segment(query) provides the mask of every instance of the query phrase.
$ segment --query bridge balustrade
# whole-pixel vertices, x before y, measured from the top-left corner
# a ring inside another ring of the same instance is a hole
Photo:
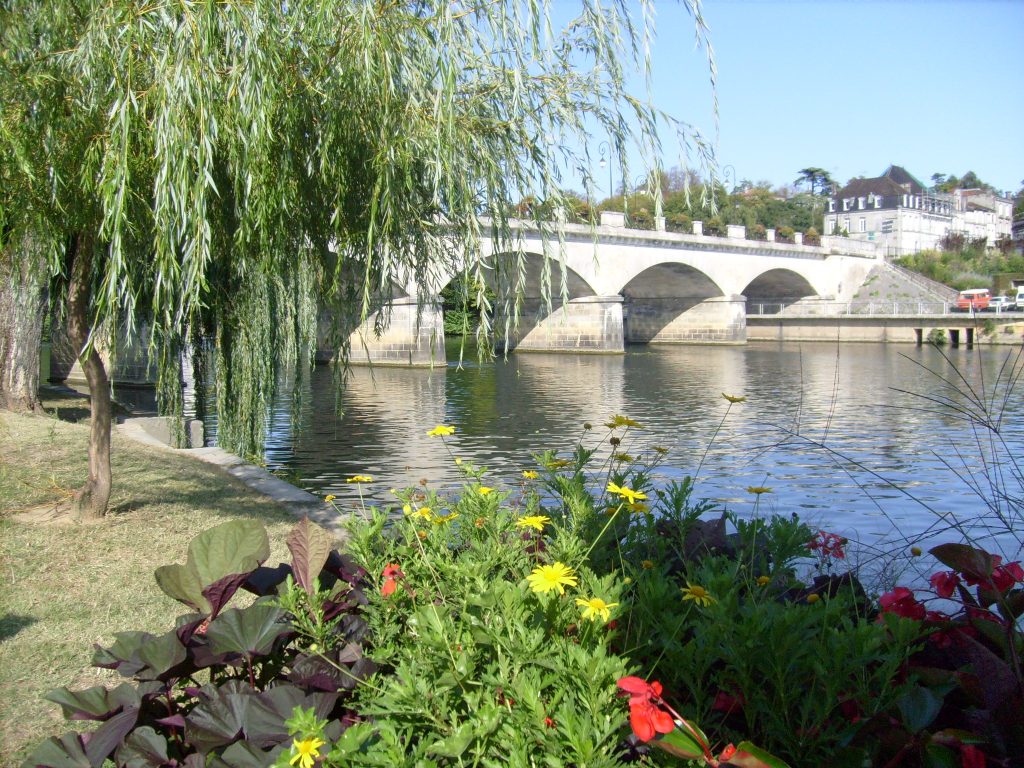
[[[844,302],[783,299],[776,301],[747,301],[747,315],[828,316],[904,316],[965,315],[954,311],[954,304],[946,302],[909,301],[905,302],[879,301],[864,301]]]

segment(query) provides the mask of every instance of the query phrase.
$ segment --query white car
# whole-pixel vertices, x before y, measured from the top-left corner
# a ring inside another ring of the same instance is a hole
[[[989,303],[986,309],[998,313],[1009,311],[1016,308],[1016,302],[1008,297],[1006,296],[994,296],[989,301]]]

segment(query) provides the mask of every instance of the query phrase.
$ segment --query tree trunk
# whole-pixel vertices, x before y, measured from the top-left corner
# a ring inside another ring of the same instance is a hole
[[[111,435],[112,413],[109,381],[101,358],[93,344],[83,353],[89,338],[89,305],[93,251],[94,246],[91,235],[78,234],[72,241],[70,247],[70,282],[68,288],[68,336],[74,348],[79,351],[79,359],[90,391],[91,426],[89,448],[89,474],[86,484],[75,493],[73,504],[75,512],[81,517],[92,519],[103,517],[107,510],[112,483],[111,460]]]
[[[0,409],[32,412],[40,410],[38,395],[41,339],[46,300],[45,279],[40,256],[30,236],[24,236],[16,246],[9,247],[6,253],[0,253]]]

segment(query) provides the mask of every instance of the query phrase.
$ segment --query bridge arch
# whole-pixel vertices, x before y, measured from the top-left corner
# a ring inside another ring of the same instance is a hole
[[[782,268],[774,268],[761,273],[748,283],[741,293],[746,296],[748,309],[751,314],[775,314],[804,299],[818,297],[819,293],[806,277],[790,269]]]
[[[744,325],[740,297],[727,296],[721,286],[705,272],[687,263],[673,261],[656,263],[637,273],[621,288],[624,299],[624,340],[630,343],[742,343]]]

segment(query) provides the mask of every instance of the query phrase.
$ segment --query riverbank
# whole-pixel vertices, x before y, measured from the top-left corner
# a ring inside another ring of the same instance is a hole
[[[118,674],[89,667],[93,643],[111,643],[115,632],[131,630],[165,631],[183,608],[158,589],[152,575],[156,566],[184,560],[188,542],[202,531],[229,519],[254,518],[266,524],[274,548],[270,562],[285,558],[284,541],[296,518],[290,511],[219,468],[156,445],[143,445],[114,430],[113,441],[114,488],[108,516],[98,523],[86,524],[51,513],[82,482],[87,472],[88,424],[80,402],[68,401],[59,405],[59,416],[27,416],[5,413],[0,416],[0,610],[0,766],[16,766],[36,742],[65,728],[59,707],[41,698],[48,690],[65,685],[78,688],[119,682]]]

